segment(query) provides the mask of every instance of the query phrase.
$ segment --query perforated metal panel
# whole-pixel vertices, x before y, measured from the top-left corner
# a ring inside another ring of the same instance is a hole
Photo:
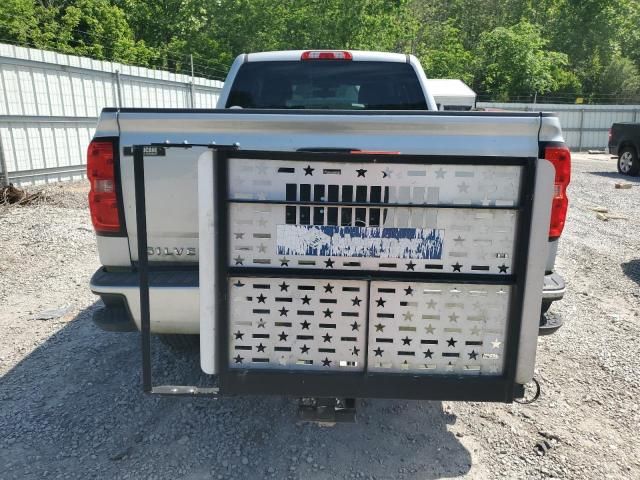
[[[506,329],[511,288],[507,286],[430,283],[410,283],[373,281],[370,288],[370,319],[368,349],[370,371],[405,372],[431,374],[500,375],[503,368]]]
[[[234,277],[229,279],[229,333],[229,368],[280,368],[310,370],[331,370],[358,371],[364,369],[366,327],[367,283],[362,281],[257,278]]]
[[[384,163],[352,163],[288,161],[284,160],[236,159],[229,163],[230,195],[231,200],[245,199],[282,201],[289,200],[337,201],[378,202],[408,204],[502,206],[513,206],[517,203],[521,170],[520,166],[431,164],[427,165],[394,163],[393,156],[388,156],[389,161]]]
[[[230,241],[230,266],[332,269],[361,269],[405,272],[503,274],[512,273],[513,249],[517,212],[509,210],[486,210],[389,207],[383,209],[368,207],[334,207],[341,212],[354,210],[366,218],[365,223],[370,225],[371,211],[376,210],[381,219],[380,225],[363,227],[327,225],[326,214],[331,207],[301,207],[272,204],[233,203],[230,207],[231,222]],[[317,225],[302,225],[299,212],[303,209],[320,210]],[[288,214],[289,209],[298,212],[292,218]]]
[[[283,161],[252,159],[234,159],[229,163],[230,231],[230,266],[251,266],[279,268],[346,269],[439,273],[510,274],[513,268],[513,249],[517,212],[509,208],[517,205],[521,167],[513,166],[432,164],[350,163]],[[471,204],[480,208],[462,208]]]

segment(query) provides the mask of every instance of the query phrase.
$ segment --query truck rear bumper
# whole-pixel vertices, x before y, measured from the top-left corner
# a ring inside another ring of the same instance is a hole
[[[546,274],[544,278],[544,284],[542,298],[544,303],[548,303],[562,299],[564,295],[566,288],[564,279],[557,272],[551,272],[553,273]]]
[[[153,333],[166,334],[199,334],[199,281],[197,268],[188,270],[153,270],[149,272],[151,316],[151,329]],[[137,272],[127,271],[110,272],[101,267],[92,277],[90,287],[93,293],[100,296],[105,304],[94,313],[94,321],[101,329],[109,331],[134,331],[140,329],[140,318],[138,276]],[[563,299],[565,290],[565,281],[559,274],[552,272],[544,277],[543,304]]]

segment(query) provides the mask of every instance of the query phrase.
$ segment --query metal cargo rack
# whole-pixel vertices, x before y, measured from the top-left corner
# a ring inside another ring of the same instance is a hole
[[[135,145],[134,152],[144,390],[148,392],[198,395],[273,394],[306,397],[391,398],[512,402],[523,395],[523,386],[516,382],[536,176],[536,158],[443,156],[370,153],[249,151],[226,145]],[[201,311],[202,369],[215,374],[216,387],[152,386],[152,379],[144,163],[153,161],[153,149],[194,148],[202,148],[200,182],[208,185],[216,232],[200,232],[200,293],[210,299],[210,312]],[[203,248],[210,249],[210,266],[203,267]]]

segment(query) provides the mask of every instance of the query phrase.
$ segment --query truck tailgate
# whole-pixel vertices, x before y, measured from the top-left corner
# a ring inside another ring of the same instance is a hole
[[[450,155],[472,158],[498,156],[538,156],[538,136],[541,124],[541,115],[529,113],[486,113],[378,112],[343,112],[336,114],[321,112],[246,112],[235,110],[193,111],[126,109],[117,112],[105,112],[102,116],[116,115],[120,139],[120,166],[125,217],[132,261],[137,260],[136,224],[133,177],[133,164],[130,147],[135,144],[169,143],[208,144],[239,144],[241,149],[295,151],[301,149],[332,149],[392,151],[408,154]],[[198,262],[197,187],[197,153],[188,149],[170,149],[160,156],[148,157],[150,164],[146,170],[147,218],[151,262],[185,264]],[[464,177],[446,177],[447,183],[455,190]],[[560,135],[559,128],[557,132],[547,132],[547,136]],[[425,180],[416,176],[415,181]]]

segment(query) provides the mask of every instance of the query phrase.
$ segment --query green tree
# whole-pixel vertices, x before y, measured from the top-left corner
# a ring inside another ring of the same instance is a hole
[[[598,90],[616,96],[612,101],[618,101],[622,100],[631,101],[636,101],[640,100],[640,73],[638,68],[630,59],[619,56],[614,56],[610,63],[604,68],[599,80]]]
[[[469,84],[473,83],[474,77],[473,73],[474,59],[473,53],[464,47],[460,30],[449,21],[441,25],[434,26],[425,33],[423,39],[416,47],[415,52],[419,57],[428,77],[435,78],[459,78]]]
[[[36,19],[36,9],[33,0],[3,0],[0,10],[0,41],[5,42],[15,42],[23,44],[27,44],[31,42],[32,38],[32,32],[38,29],[38,23]]]
[[[542,36],[540,28],[524,20],[511,28],[500,27],[482,34],[476,53],[478,86],[484,91],[501,100],[506,100],[513,96],[538,94],[570,88],[578,88],[578,82],[568,68],[568,59],[566,54],[545,49],[547,42]]]

